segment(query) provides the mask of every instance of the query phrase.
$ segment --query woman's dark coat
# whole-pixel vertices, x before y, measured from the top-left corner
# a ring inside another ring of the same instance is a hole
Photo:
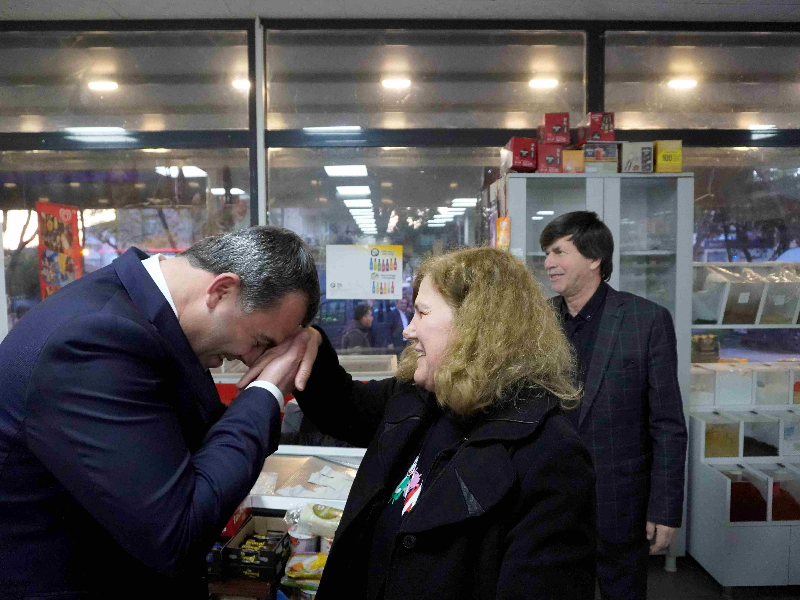
[[[433,468],[436,474],[400,527],[383,598],[488,599],[550,598],[554,599],[594,598],[594,479],[589,453],[549,392],[541,392],[479,419],[457,450],[440,454]],[[369,446],[354,483],[321,581],[319,598],[363,599],[372,533],[369,525],[405,472],[425,432],[441,412],[432,395],[413,385],[392,379],[362,383],[353,381],[338,365],[332,346],[324,340],[305,392],[296,394],[303,411],[322,431],[355,445]]]

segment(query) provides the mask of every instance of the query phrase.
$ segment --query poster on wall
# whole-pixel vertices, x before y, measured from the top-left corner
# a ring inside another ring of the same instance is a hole
[[[330,299],[400,299],[402,295],[403,245],[327,245],[326,250],[326,296]]]
[[[56,204],[37,202],[36,206],[39,222],[38,234],[39,240],[38,256],[39,260],[40,294],[42,300],[70,282],[83,275],[83,264],[78,232],[78,207]]]

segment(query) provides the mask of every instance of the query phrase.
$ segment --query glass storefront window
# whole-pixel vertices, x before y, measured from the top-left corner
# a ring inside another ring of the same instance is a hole
[[[0,46],[3,59],[0,63],[0,132],[40,132],[63,131],[76,136],[101,135],[112,138],[123,136],[127,130],[150,131],[177,130],[248,129],[248,90],[247,33],[243,31],[28,32],[4,32]]]
[[[412,31],[408,30],[294,31],[270,30],[266,33],[267,130],[330,126],[395,129],[412,128],[535,128],[543,112],[569,112],[575,123],[584,113],[584,33],[565,31]]]
[[[800,127],[800,111],[797,100],[798,84],[796,66],[800,60],[800,33],[700,33],[644,32],[611,32],[606,35],[605,110],[615,111],[615,125],[621,129],[695,128],[700,129],[754,129],[768,135],[771,129]]]
[[[38,255],[38,221],[35,205],[40,202],[77,206],[84,273],[99,269],[133,245],[145,251],[174,255],[205,236],[250,226],[249,153],[248,149],[220,149],[180,150],[149,149],[116,151],[48,151],[0,152],[0,210],[2,221],[6,294],[10,327],[40,299]]]
[[[330,245],[401,245],[403,249],[403,296],[409,300],[414,275],[425,255],[486,242],[484,217],[478,198],[496,175],[500,148],[388,148],[270,148],[268,154],[269,224],[286,227],[298,233],[316,252],[323,292],[326,287],[326,248]],[[391,321],[396,315],[395,300],[329,299],[324,295],[318,322],[326,331],[336,348],[341,348],[342,336],[359,304],[370,304],[373,316],[371,330],[373,345],[364,352],[391,353],[400,351],[397,337],[393,334]],[[362,186],[360,197],[343,194],[342,187]],[[348,166],[358,176],[340,176],[332,167]],[[366,224],[362,216],[358,211],[368,211]]]

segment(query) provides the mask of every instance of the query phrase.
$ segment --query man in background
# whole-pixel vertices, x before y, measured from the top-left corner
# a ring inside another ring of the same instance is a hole
[[[406,340],[401,333],[407,328],[410,321],[413,317],[409,312],[409,302],[407,297],[405,296],[397,300],[394,307],[389,311],[388,342],[388,347],[396,349],[401,352],[404,347]]]
[[[614,290],[607,283],[612,271],[613,237],[607,226],[591,211],[576,211],[559,216],[544,228],[539,242],[546,255],[544,266],[556,296],[552,299],[568,338],[575,348],[584,396],[579,409],[567,412],[593,456],[596,474],[598,541],[598,584],[604,600],[646,599],[648,553],[657,553],[668,546],[682,518],[687,433],[677,375],[676,339],[672,319],[668,310],[639,296]]]
[[[0,595],[4,598],[142,598],[154,596],[208,600],[205,556],[231,514],[251,489],[267,456],[277,448],[284,395],[296,387],[302,389],[311,367],[305,348],[310,334],[297,332],[313,320],[319,305],[320,289],[313,255],[297,235],[279,228],[257,227],[204,239],[169,260],[131,248],[107,266],[65,286],[30,311],[0,343],[0,566]],[[265,352],[279,355],[275,360],[289,375],[267,365],[227,410],[221,402],[208,369],[237,358],[250,366]]]
[[[373,316],[370,307],[366,304],[360,304],[355,307],[352,320],[348,324],[343,332],[342,345],[342,350],[351,350],[359,348],[373,348],[373,341],[372,330]]]

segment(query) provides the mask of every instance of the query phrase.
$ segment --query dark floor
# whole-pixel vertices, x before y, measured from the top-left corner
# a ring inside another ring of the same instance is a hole
[[[648,587],[648,598],[652,600],[706,600],[732,597],[722,595],[724,589],[689,555],[677,559],[677,572],[671,574],[663,569],[665,560],[663,556],[650,556]],[[775,587],[738,587],[730,588],[734,599],[787,600],[800,598],[800,585]]]

